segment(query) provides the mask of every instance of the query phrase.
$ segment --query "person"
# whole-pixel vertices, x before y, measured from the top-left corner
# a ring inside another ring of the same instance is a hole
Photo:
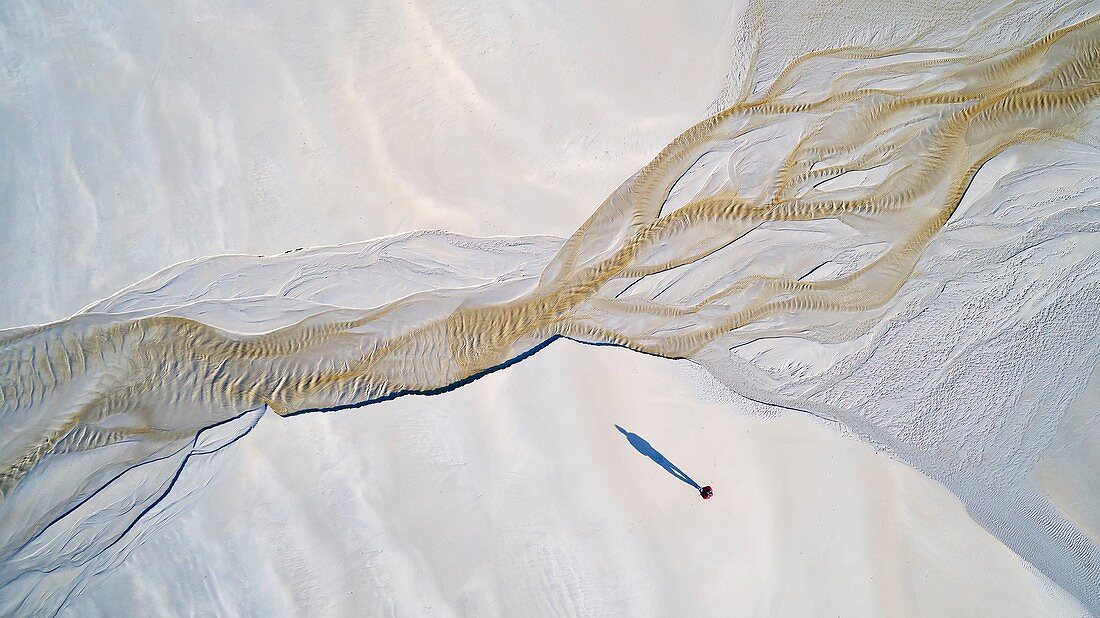
[[[711,498],[713,494],[713,490],[711,486],[708,485],[701,488],[700,493],[701,497],[705,500]]]

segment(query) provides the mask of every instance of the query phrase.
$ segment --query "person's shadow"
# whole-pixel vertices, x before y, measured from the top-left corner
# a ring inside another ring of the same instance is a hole
[[[662,467],[675,477],[697,489],[701,488],[699,484],[689,477],[689,476],[668,460],[647,441],[638,435],[628,431],[616,424],[615,426],[627,439],[631,445],[640,453],[644,455]]]

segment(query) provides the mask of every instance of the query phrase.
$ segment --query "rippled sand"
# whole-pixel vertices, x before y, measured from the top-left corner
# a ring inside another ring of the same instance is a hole
[[[1034,7],[1016,3],[980,12],[965,27],[895,34],[878,40],[810,51],[778,66],[768,41],[797,31],[790,22],[776,28],[776,6],[757,4],[748,8],[750,54],[732,105],[688,129],[606,199],[573,236],[478,239],[431,233],[263,258],[223,257],[171,268],[62,322],[2,331],[0,535],[0,579],[13,608],[51,607],[118,551],[144,513],[171,496],[172,481],[190,458],[219,449],[253,426],[264,409],[281,415],[346,408],[406,394],[438,392],[500,367],[558,337],[619,346],[660,357],[693,359],[739,394],[836,421],[955,491],[978,523],[1090,607],[1100,602],[1100,546],[1045,495],[1034,474],[1043,451],[1057,446],[1057,429],[1096,361],[1099,292],[1096,205],[1100,199],[1095,102],[1100,93],[1100,20],[1088,6]]]

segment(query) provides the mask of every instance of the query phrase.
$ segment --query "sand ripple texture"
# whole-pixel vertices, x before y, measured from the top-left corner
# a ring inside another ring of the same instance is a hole
[[[1095,469],[1095,415],[1087,404],[1100,324],[1100,159],[1096,114],[1100,89],[1100,20],[1085,2],[1058,7],[1014,3],[977,12],[966,29],[900,33],[854,45],[812,49],[781,61],[768,42],[791,39],[796,26],[775,19],[776,6],[755,5],[745,74],[730,107],[688,129],[613,193],[571,238],[470,238],[442,233],[422,233],[263,258],[227,255],[174,266],[59,323],[0,331],[0,613],[52,610],[124,557],[145,531],[161,524],[186,503],[171,490],[188,459],[213,456],[248,430],[266,409],[281,415],[355,407],[378,399],[448,388],[513,361],[555,337],[620,346],[667,358],[693,358],[739,394],[831,419],[944,484],[962,499],[975,519],[1032,564],[1095,610],[1100,608],[1100,534],[1095,483],[1072,481],[1076,470]]]

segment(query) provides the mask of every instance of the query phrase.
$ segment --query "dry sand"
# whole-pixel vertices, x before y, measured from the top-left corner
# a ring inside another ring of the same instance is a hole
[[[1084,615],[1079,605],[971,520],[959,500],[934,481],[807,415],[784,413],[738,398],[691,363],[560,341],[532,357],[445,395],[407,397],[357,410],[283,418],[267,414],[254,431],[218,459],[209,486],[189,498],[187,511],[155,532],[98,586],[74,597],[69,615],[128,615],[188,612],[224,615],[668,615],[805,616]],[[634,449],[614,425],[639,435],[694,480],[717,490],[710,501]],[[190,477],[205,484],[201,465]]]

